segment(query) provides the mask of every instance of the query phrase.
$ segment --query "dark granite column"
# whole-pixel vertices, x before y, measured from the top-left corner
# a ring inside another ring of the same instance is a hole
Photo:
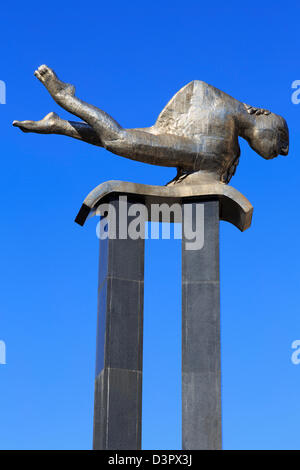
[[[143,311],[144,277],[144,239],[133,240],[129,239],[112,239],[100,240],[99,281],[96,368],[94,418],[94,449],[128,449],[132,450],[141,448],[142,388]],[[118,217],[119,209],[119,199],[109,200],[115,206]]]
[[[196,250],[187,250],[185,245],[184,230],[182,244],[182,442],[182,449],[186,450],[203,449],[221,449],[222,444],[221,429],[221,376],[220,353],[220,317],[219,272],[219,201],[201,201],[204,205],[204,245],[202,249]],[[192,206],[195,211],[195,205],[193,201]],[[184,203],[183,208],[188,206]]]

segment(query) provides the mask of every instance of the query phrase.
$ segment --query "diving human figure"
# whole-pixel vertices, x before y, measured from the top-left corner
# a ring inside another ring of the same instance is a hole
[[[84,121],[78,122],[62,120],[56,113],[50,113],[40,121],[14,121],[13,125],[25,132],[33,132],[47,134],[62,134],[105,148],[111,152],[124,157],[150,164],[178,168],[178,174],[172,183],[188,182],[188,176],[197,173],[200,181],[219,181],[228,183],[235,171],[240,156],[239,137],[245,138],[253,150],[267,160],[280,155],[288,155],[289,137],[286,121],[280,116],[266,110],[246,105],[212,86],[197,80],[191,82],[178,91],[162,111],[153,126],[141,129],[125,129],[104,111],[75,97],[75,87],[59,80],[54,71],[45,65],[41,65],[34,74],[45,86],[53,98],[61,107]]]

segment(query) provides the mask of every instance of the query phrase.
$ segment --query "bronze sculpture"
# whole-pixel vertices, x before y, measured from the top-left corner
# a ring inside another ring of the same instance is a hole
[[[193,81],[179,90],[162,111],[154,125],[143,129],[123,129],[115,120],[102,110],[75,97],[75,87],[59,80],[54,71],[45,65],[41,65],[34,74],[45,86],[53,98],[61,107],[80,118],[85,122],[64,121],[52,112],[40,121],[14,121],[13,125],[19,127],[22,131],[49,134],[63,134],[105,148],[111,152],[121,156],[146,163],[169,167],[177,167],[177,176],[168,184],[187,183],[196,184],[200,183],[219,182],[228,183],[233,175],[239,162],[240,150],[238,137],[244,138],[255,151],[265,159],[270,159],[280,155],[288,155],[289,137],[286,121],[280,116],[263,109],[253,107],[242,103],[216,88],[201,81]]]

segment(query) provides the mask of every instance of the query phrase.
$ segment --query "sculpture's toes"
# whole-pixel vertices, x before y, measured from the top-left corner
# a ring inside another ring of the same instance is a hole
[[[17,127],[24,132],[31,132],[36,129],[36,123],[37,122],[28,120],[24,121],[20,121],[14,120],[13,122],[13,126]]]
[[[75,87],[67,83],[62,82],[51,68],[46,65],[42,65],[33,73],[43,84],[54,98],[58,98],[58,94],[64,94],[75,95]]]
[[[55,73],[51,68],[46,65],[41,65],[34,73],[35,76],[44,84],[46,84],[49,80],[53,80],[57,79],[57,77]]]
[[[45,116],[42,120],[38,121],[33,121],[29,120],[23,121],[13,121],[13,126],[18,127],[24,132],[34,132],[49,133],[55,131],[57,125],[60,120],[59,116],[56,113],[52,112]]]

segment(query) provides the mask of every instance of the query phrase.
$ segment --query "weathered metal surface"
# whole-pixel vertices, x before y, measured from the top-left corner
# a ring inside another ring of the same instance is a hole
[[[107,149],[111,152],[121,156],[146,163],[170,167],[177,167],[178,173],[172,184],[190,184],[190,175],[197,173],[200,177],[199,184],[211,181],[228,183],[235,172],[240,156],[239,137],[244,138],[255,151],[264,158],[268,159],[288,154],[289,140],[288,128],[284,119],[280,116],[260,108],[255,108],[239,101],[203,81],[195,80],[189,83],[176,93],[159,115],[155,124],[147,128],[137,129],[125,129],[104,111],[75,97],[75,87],[59,80],[54,71],[45,65],[41,65],[35,73],[36,77],[43,83],[53,98],[61,107],[83,120],[85,123],[61,120],[55,113],[50,113],[42,121],[14,121],[13,125],[26,132],[50,133],[67,135]]]

